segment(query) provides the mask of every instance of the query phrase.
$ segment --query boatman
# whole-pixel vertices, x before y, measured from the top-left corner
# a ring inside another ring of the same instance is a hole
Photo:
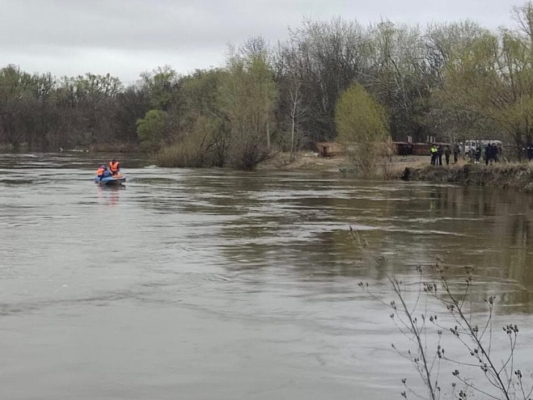
[[[112,175],[118,175],[120,171],[120,166],[119,162],[114,159],[109,163],[110,172],[111,170]]]

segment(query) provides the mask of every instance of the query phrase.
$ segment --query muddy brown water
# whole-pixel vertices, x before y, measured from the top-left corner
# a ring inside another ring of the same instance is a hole
[[[391,350],[390,342],[405,343],[388,317],[389,310],[360,291],[357,282],[369,282],[384,301],[393,299],[385,280],[391,272],[407,281],[415,278],[414,267],[441,258],[446,265],[476,267],[476,290],[473,299],[480,304],[489,293],[498,295],[498,319],[521,324],[520,354],[531,354],[533,334],[533,197],[497,190],[399,182],[362,182],[332,174],[296,172],[239,173],[234,171],[161,169],[131,155],[122,161],[128,181],[125,188],[110,190],[97,187],[92,181],[96,165],[104,156],[63,154],[0,155],[0,398],[52,400],[135,399],[398,399],[403,376],[416,381],[412,368]],[[350,225],[359,231],[380,263],[371,263],[351,241],[347,232]],[[531,356],[522,359],[531,370]]]

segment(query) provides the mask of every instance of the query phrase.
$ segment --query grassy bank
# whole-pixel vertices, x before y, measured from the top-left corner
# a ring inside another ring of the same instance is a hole
[[[258,169],[267,170],[291,170],[314,171],[323,171],[338,172],[340,168],[345,168],[348,164],[345,157],[332,157],[328,158],[320,157],[316,152],[299,152],[293,153],[292,158],[290,153],[279,152],[273,155],[267,160],[258,165]]]
[[[409,172],[404,176],[407,180],[424,181],[440,183],[454,183],[463,185],[480,186],[488,186],[506,189],[511,189],[528,193],[533,193],[533,166],[526,164],[500,164],[491,166],[487,166],[478,164],[466,164],[461,166],[442,167],[438,166],[427,166],[422,168],[408,167]]]
[[[257,169],[272,170],[292,170],[313,171],[340,172],[346,175],[353,176],[358,176],[357,170],[346,156],[322,157],[315,152],[295,152],[292,159],[289,153],[280,152],[274,155],[266,161],[261,163]],[[374,177],[378,179],[399,179],[406,167],[412,167],[421,168],[429,163],[429,156],[394,156],[388,169],[389,175],[388,177],[383,176],[383,160],[380,160],[376,166],[376,172]]]

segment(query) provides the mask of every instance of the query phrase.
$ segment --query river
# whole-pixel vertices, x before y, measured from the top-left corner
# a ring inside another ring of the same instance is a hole
[[[519,346],[523,355],[533,350],[533,197],[491,189],[397,182],[362,182],[328,173],[160,169],[139,158],[125,158],[121,164],[128,179],[125,189],[102,189],[92,182],[98,160],[93,155],[61,154],[0,155],[0,398],[12,400],[225,399],[400,399],[401,378],[414,376],[410,365],[391,350],[391,343],[403,340],[389,317],[389,310],[359,289],[358,282],[368,282],[385,301],[393,299],[386,282],[387,273],[414,280],[416,266],[434,263],[437,258],[449,266],[476,266],[475,303],[494,293],[498,299],[498,319],[518,322],[523,327]],[[358,231],[381,262],[373,263],[363,256],[348,234],[350,226]]]

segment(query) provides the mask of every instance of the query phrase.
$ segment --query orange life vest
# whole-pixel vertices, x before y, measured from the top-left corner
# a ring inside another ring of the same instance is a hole
[[[105,169],[101,167],[99,168],[98,168],[97,172],[97,176],[102,176],[104,173]]]
[[[109,165],[110,169],[113,174],[117,174],[119,169],[119,162],[114,162],[116,163],[110,162]]]

